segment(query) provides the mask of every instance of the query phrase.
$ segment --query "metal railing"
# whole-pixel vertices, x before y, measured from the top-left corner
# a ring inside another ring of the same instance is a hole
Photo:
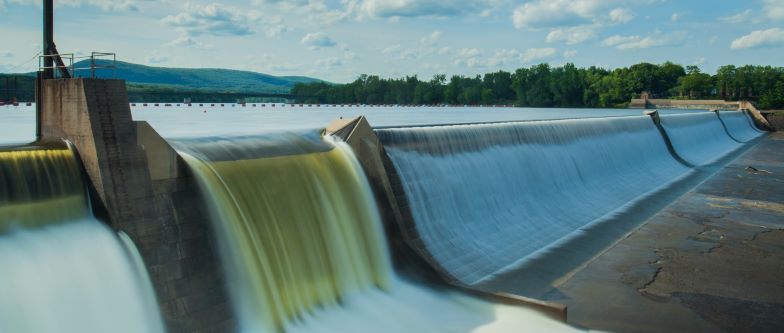
[[[73,73],[74,61],[74,53],[68,53],[64,54],[57,54],[39,55],[39,67],[38,71],[41,72],[51,69],[55,78],[62,77],[60,73],[64,70]],[[53,65],[51,66],[45,66],[44,64],[46,59],[51,58]],[[58,65],[57,59],[62,59],[63,63]],[[68,60],[68,64],[64,63]]]
[[[107,52],[91,52],[91,54],[84,56],[76,56],[72,53],[44,55],[39,56],[39,71],[43,71],[48,69],[52,69],[56,78],[61,77],[60,71],[64,69],[68,71],[74,77],[83,77],[78,74],[89,70],[89,78],[95,78],[98,70],[112,70],[111,78],[116,78],[116,54]],[[46,58],[51,58],[55,59],[59,58],[63,59],[63,65],[58,65],[56,61],[52,67],[46,66],[44,64]],[[89,66],[85,66],[75,67],[76,63],[82,59],[89,59]]]
[[[96,70],[107,69],[111,69],[112,73],[111,78],[116,78],[116,54],[107,52],[92,52],[90,56],[77,57],[77,59],[90,59],[90,63],[89,67],[79,67],[73,68],[75,77],[76,75],[76,71],[84,71],[89,70],[90,74],[90,78],[96,78]],[[106,62],[102,64],[102,60]]]

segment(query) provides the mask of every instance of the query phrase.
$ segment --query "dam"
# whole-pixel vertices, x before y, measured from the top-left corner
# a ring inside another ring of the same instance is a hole
[[[2,106],[0,119],[0,332],[581,332],[780,332],[784,313],[784,217],[784,135],[749,102],[701,102],[686,109],[584,109],[460,108],[332,107],[326,110],[300,105],[298,111],[237,111],[236,105],[201,110],[175,106],[168,111],[131,105],[124,80],[72,76],[57,51],[52,38],[53,1],[45,1],[44,63],[35,82],[36,105]],[[645,99],[641,106],[689,104]]]
[[[628,245],[640,232],[671,220],[667,214],[727,172],[740,172],[776,183],[781,156],[752,157],[781,143],[778,133],[769,134],[747,111],[665,111],[580,118],[373,127],[365,117],[338,119],[319,128],[240,135],[200,134],[165,139],[147,122],[133,120],[122,81],[94,79],[45,80],[40,140],[30,145],[6,145],[0,153],[3,187],[0,261],[14,274],[2,276],[3,285],[13,286],[0,303],[3,331],[38,331],[56,327],[66,331],[101,331],[119,322],[131,332],[240,331],[244,332],[389,331],[477,332],[613,330],[642,331],[652,323],[625,320],[636,307],[651,310],[645,301],[665,268],[627,272],[618,282],[607,281],[608,273],[595,271],[595,265],[621,260],[628,265],[663,265],[645,256],[620,253],[617,247],[650,243],[650,238]],[[743,213],[765,223],[766,237],[779,236],[777,187],[773,186],[761,197],[741,201]],[[625,293],[617,290],[597,296],[595,289],[628,287],[628,276],[649,276],[655,281],[639,288],[639,298],[626,296],[612,313],[591,312],[596,300]],[[695,315],[708,304],[668,311],[674,329],[705,331],[729,327]],[[736,200],[712,195],[706,209],[730,209]],[[736,264],[754,271],[767,271],[752,260]],[[700,202],[690,202],[687,210],[696,221]],[[53,310],[68,304],[84,304],[67,313]],[[746,169],[735,166],[743,157],[755,160]],[[658,290],[657,297],[674,297],[672,302],[687,302]],[[693,273],[676,281],[690,281]],[[773,321],[760,327],[777,327]]]

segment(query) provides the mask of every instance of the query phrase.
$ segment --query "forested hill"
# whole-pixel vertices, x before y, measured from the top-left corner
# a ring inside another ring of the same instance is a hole
[[[394,79],[385,79],[372,75],[362,75],[352,83],[336,85],[321,83],[297,84],[292,90],[298,101],[308,103],[339,103],[429,105],[488,105],[511,104],[528,107],[626,107],[631,98],[639,98],[641,92],[646,91],[654,98],[701,98],[735,100],[742,99],[752,100],[762,109],[784,108],[784,67],[756,66],[722,66],[715,75],[704,73],[696,66],[684,66],[668,62],[659,65],[642,63],[625,68],[611,70],[595,67],[579,68],[572,64],[557,67],[541,64],[528,68],[520,68],[513,72],[500,71],[472,77],[436,75],[430,80],[421,80],[416,76]]]
[[[247,71],[211,68],[177,68],[155,67],[117,61],[115,70],[109,69],[97,69],[95,75],[100,78],[113,78],[124,79],[130,86],[143,87],[148,90],[164,90],[225,92],[236,93],[278,93],[287,94],[296,83],[303,83],[324,82],[318,79],[300,76],[277,76]],[[74,77],[87,77],[91,75],[89,68],[91,67],[89,59],[75,63],[74,67],[82,70],[75,70]],[[18,77],[26,83],[20,84],[21,96],[26,96],[29,78],[35,77],[35,73],[28,73],[24,74],[0,74],[0,78],[12,75]],[[100,60],[95,62],[98,67],[111,65],[108,61]]]
[[[308,77],[292,76],[274,76],[255,72],[212,68],[172,68],[147,66],[118,61],[116,65],[116,78],[123,79],[132,84],[169,86],[173,88],[192,89],[205,89],[215,91],[238,92],[274,93],[288,93],[295,83],[323,82],[320,80]],[[114,74],[109,69],[97,70],[97,77],[110,77]],[[75,68],[89,68],[90,64],[88,60],[75,63]],[[89,71],[77,71],[74,76],[90,76]],[[101,61],[98,65],[107,65],[107,61]]]

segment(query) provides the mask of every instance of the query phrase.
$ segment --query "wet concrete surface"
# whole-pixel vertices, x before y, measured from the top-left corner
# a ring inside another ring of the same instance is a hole
[[[646,223],[572,274],[558,282],[543,298],[567,305],[569,322],[576,326],[614,332],[784,332],[784,133],[778,132],[767,136],[704,182],[649,219]]]

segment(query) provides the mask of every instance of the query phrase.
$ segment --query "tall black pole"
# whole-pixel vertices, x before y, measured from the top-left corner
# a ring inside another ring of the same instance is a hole
[[[44,26],[43,29],[43,44],[44,64],[44,72],[43,79],[50,79],[54,78],[54,58],[50,55],[53,55],[54,45],[53,35],[54,31],[54,15],[53,0],[44,0],[43,5],[44,12],[43,21]]]

